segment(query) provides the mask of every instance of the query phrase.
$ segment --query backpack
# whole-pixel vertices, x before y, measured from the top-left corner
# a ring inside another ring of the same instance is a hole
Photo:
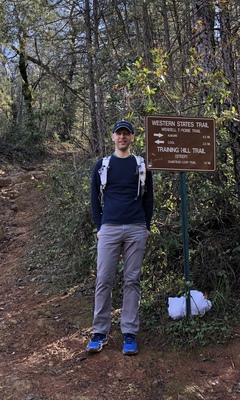
[[[141,194],[143,195],[145,191],[146,170],[145,162],[143,157],[134,155],[134,156],[136,160],[138,172],[138,186],[136,199],[136,201],[140,194],[140,188],[141,190]],[[102,159],[102,165],[98,172],[99,172],[101,183],[100,188],[101,204],[102,208],[104,204],[103,194],[104,196],[104,191],[106,187],[107,183],[107,173],[109,168],[109,164],[111,157],[111,155]]]

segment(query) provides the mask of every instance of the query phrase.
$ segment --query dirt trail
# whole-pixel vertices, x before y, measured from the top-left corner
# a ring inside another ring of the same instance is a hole
[[[55,296],[48,294],[43,280],[38,280],[38,276],[30,273],[23,262],[40,221],[43,217],[47,202],[37,185],[45,178],[49,160],[38,167],[19,168],[15,170],[0,165],[0,313],[0,398],[4,400],[78,400],[139,400],[143,399],[156,400],[202,399],[215,400],[240,399],[240,348],[239,337],[234,338],[227,346],[218,346],[195,351],[190,354],[170,351],[160,343],[156,350],[146,339],[143,332],[139,335],[140,353],[134,357],[123,356],[121,352],[122,339],[117,329],[111,332],[108,345],[98,355],[88,355],[85,350],[91,327],[93,294],[86,295],[81,288],[73,293],[66,293]]]

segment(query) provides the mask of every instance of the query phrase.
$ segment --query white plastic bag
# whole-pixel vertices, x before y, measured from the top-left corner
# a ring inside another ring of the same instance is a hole
[[[204,315],[212,306],[212,302],[204,297],[203,293],[196,290],[192,290],[190,291],[191,301],[191,315],[199,315],[197,314]],[[174,319],[178,319],[182,318],[187,315],[186,314],[186,298],[187,297],[184,296],[180,297],[169,297],[168,300],[168,312],[170,317]]]

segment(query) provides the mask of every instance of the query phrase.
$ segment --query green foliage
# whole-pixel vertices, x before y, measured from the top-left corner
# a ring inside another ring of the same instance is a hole
[[[169,102],[169,96],[165,93],[167,86],[166,77],[168,65],[167,55],[161,48],[152,50],[152,55],[154,59],[152,69],[148,69],[142,57],[140,57],[133,62],[131,66],[126,66],[126,69],[121,71],[117,78],[116,84],[114,86],[115,92],[119,92],[121,101],[123,101],[121,94],[123,88],[126,88],[128,95],[129,109],[137,115],[144,115],[158,112],[160,105],[158,102],[160,95],[162,99],[161,108],[162,112],[165,109],[164,104]]]
[[[0,139],[5,143],[9,145],[16,146],[23,146],[27,148],[32,148],[43,145],[46,138],[44,132],[41,128],[39,118],[40,117],[36,114],[29,115],[24,112],[22,118],[18,123],[2,117],[2,123],[0,129]]]
[[[173,323],[166,328],[166,333],[170,342],[178,348],[184,348],[188,350],[192,349],[196,347],[200,347],[212,344],[221,344],[226,342],[231,336],[231,330],[227,318],[224,320],[211,319],[207,319],[203,316],[197,316],[187,321],[186,319],[182,319],[178,321]]]
[[[33,267],[37,262],[44,266],[48,266],[50,275],[55,285],[55,289],[58,287],[64,288],[75,283],[82,281],[88,277],[95,268],[96,246],[96,234],[92,220],[90,206],[89,186],[92,163],[87,162],[87,160],[73,154],[72,158],[64,162],[57,161],[49,173],[48,180],[41,185],[40,189],[44,191],[49,205],[44,222],[39,233],[39,238],[37,247],[31,255],[32,260],[30,263]]]

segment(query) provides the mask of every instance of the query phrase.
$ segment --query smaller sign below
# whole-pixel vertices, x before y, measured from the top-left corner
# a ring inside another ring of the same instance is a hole
[[[183,117],[155,116],[146,116],[146,134],[147,156],[147,169],[151,170],[188,171],[204,171],[208,172],[215,171],[216,167],[216,151],[215,128],[215,122],[213,118]]]

